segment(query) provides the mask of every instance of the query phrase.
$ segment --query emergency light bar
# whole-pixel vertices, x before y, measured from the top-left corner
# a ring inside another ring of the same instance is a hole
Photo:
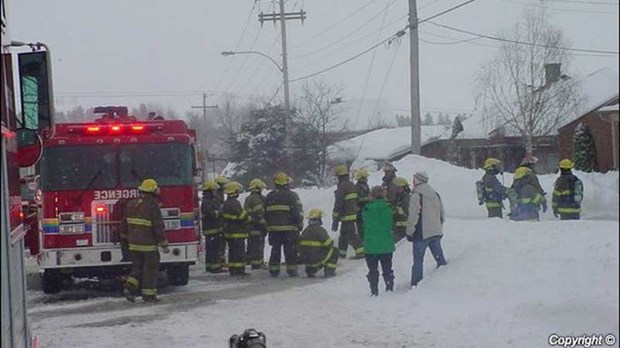
[[[135,124],[101,124],[77,126],[71,127],[68,131],[71,133],[78,133],[86,135],[137,135],[160,130],[163,130],[163,125],[159,124]]]

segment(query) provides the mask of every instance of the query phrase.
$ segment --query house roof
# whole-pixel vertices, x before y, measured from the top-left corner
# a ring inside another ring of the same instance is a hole
[[[601,112],[618,112],[619,110],[619,104],[615,104],[615,105],[606,106],[599,109],[598,111]]]

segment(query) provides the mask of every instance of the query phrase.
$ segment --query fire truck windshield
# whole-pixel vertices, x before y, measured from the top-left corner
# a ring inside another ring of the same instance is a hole
[[[72,146],[50,147],[46,148],[41,159],[41,186],[44,191],[97,189],[114,188],[117,182],[117,162],[115,159],[115,149],[111,146],[102,145],[98,146]]]
[[[161,185],[191,185],[193,181],[192,157],[191,146],[187,144],[164,143],[166,144],[134,144],[120,147],[121,179],[122,186],[138,186],[141,180],[148,178],[153,178]]]

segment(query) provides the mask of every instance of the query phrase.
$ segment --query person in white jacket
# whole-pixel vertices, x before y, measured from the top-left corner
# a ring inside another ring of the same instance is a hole
[[[413,178],[413,192],[410,199],[409,210],[406,233],[408,241],[413,242],[413,262],[411,278],[411,286],[417,286],[418,282],[423,279],[423,263],[426,247],[430,248],[432,254],[437,263],[437,267],[447,265],[441,245],[442,231],[442,227],[444,220],[444,208],[439,195],[428,183],[429,178],[427,172],[416,172]]]

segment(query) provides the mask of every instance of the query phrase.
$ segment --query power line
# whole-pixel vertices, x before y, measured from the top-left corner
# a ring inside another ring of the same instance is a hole
[[[453,11],[459,8],[467,5],[477,0],[469,0],[455,6],[431,16],[424,19],[418,21],[418,25],[436,18]]]
[[[549,2],[568,3],[584,4],[599,5],[610,5],[617,6],[620,4],[615,2],[594,1],[589,1],[569,0],[545,0]]]
[[[454,31],[492,40],[530,46],[548,48],[558,49],[570,51],[581,52],[595,53],[604,54],[612,54],[616,55],[620,53],[616,51],[600,50],[588,49],[576,48],[572,48],[557,46],[552,46],[522,41],[517,41],[478,33],[438,23],[430,21],[428,23]]]
[[[545,6],[544,4],[532,3],[526,3],[518,1],[510,0],[501,0],[499,1],[515,4],[524,7],[538,7],[543,8],[550,11],[563,12],[575,13],[592,14],[616,15],[618,15],[617,11],[611,12],[607,11],[603,11],[583,9],[573,9],[561,8]]]

